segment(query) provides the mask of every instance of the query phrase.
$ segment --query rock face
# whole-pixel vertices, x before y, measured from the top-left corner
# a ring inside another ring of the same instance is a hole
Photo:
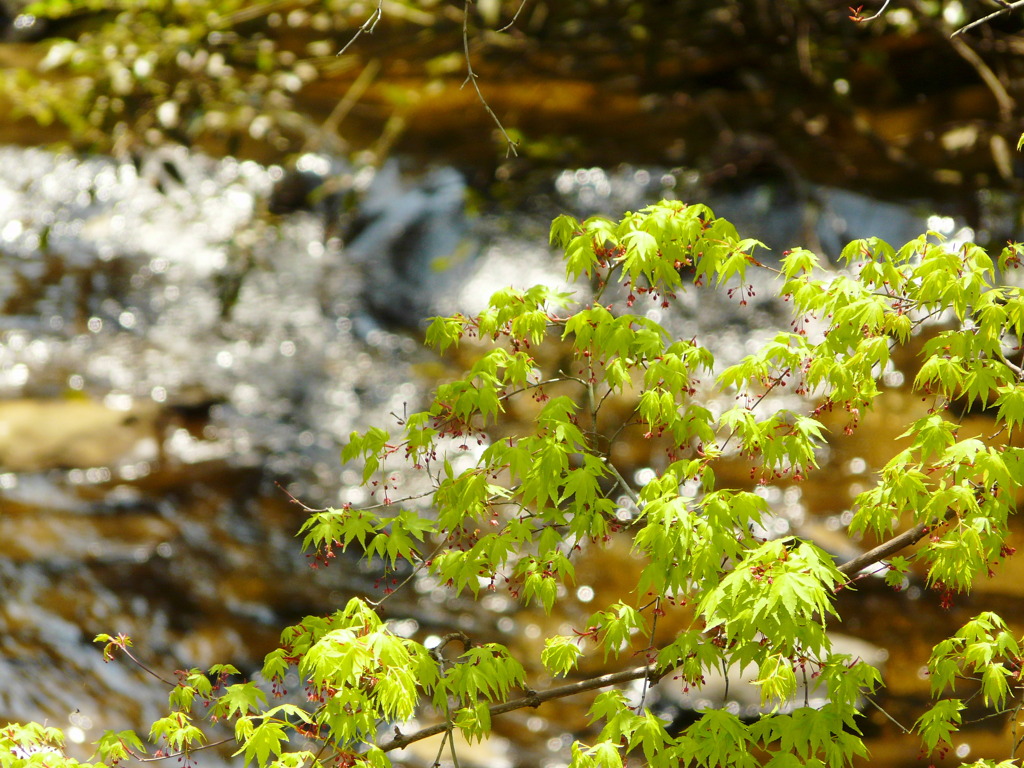
[[[471,236],[465,205],[466,184],[461,174],[450,166],[432,170],[417,183],[408,185],[400,177],[397,164],[389,163],[378,173],[360,209],[354,235],[345,250],[345,256],[365,270],[364,301],[370,312],[384,322],[402,327],[417,328],[428,315],[446,311],[445,296],[452,296],[454,287],[465,278],[479,248]]]
[[[127,459],[155,458],[157,450],[155,419],[156,407],[116,410],[90,400],[19,400],[0,402],[0,468],[16,472],[25,472],[59,468],[64,469],[114,466]]]

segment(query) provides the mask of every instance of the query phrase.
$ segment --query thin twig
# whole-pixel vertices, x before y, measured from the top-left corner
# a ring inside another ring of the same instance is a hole
[[[606,459],[604,463],[608,468],[620,486],[633,503],[638,509],[642,509],[642,504],[637,494],[623,477],[615,466],[610,460]]]
[[[1000,9],[982,18],[967,24],[957,29],[951,34],[951,38],[954,38],[1013,10],[1024,6],[1024,0],[1016,0],[1015,2],[1003,4]]]
[[[792,367],[787,367],[784,371],[780,372],[771,382],[764,392],[757,396],[752,404],[747,407],[747,411],[752,411],[760,405],[784,380],[788,376],[792,375]],[[738,432],[738,428],[734,428],[725,441],[719,450],[724,453],[729,444]]]
[[[440,765],[440,761],[447,741],[451,736],[451,729],[449,728],[444,734],[439,745],[437,753],[434,760],[431,764],[431,766],[435,767]]]
[[[1008,360],[1002,352],[1001,350],[997,349],[996,352],[997,358],[1013,372],[1019,381],[1024,380],[1024,369]]]
[[[330,508],[321,508],[319,509],[310,507],[296,497],[279,481],[275,480],[275,484],[284,494],[288,496],[292,503],[297,505],[307,512],[312,513],[322,513],[327,512]]]
[[[236,741],[232,736],[215,742],[197,746],[190,746],[187,750],[183,750],[178,752],[170,752],[166,754],[156,756],[138,757],[134,758],[139,762],[155,762],[177,757],[180,758],[189,754]]]
[[[433,495],[434,489],[417,494],[393,499],[388,502],[383,502],[351,509],[362,512],[388,508],[405,504],[411,501],[415,501]],[[305,511],[310,513],[343,512],[347,509],[325,508],[318,509],[310,507],[290,493],[279,481],[275,481],[275,485],[287,495],[291,501],[300,507]]]
[[[522,11],[525,5],[527,0],[522,0],[518,8],[514,14],[511,20],[504,26],[498,29],[497,32],[505,32],[515,24],[521,11]]]
[[[448,732],[448,742],[451,756],[454,768],[460,768],[460,764],[457,756],[456,747],[454,739],[454,732],[450,729]]]
[[[534,384],[528,384],[518,389],[504,394],[499,397],[499,401],[505,401],[516,395],[531,389],[539,389],[545,386],[559,383],[565,381],[574,381],[584,386],[588,385],[585,381],[577,377],[561,373],[557,376],[544,381],[540,381]]]
[[[885,0],[883,5],[874,15],[867,17],[863,17],[859,15],[859,9],[855,11],[858,15],[852,16],[852,19],[859,23],[868,22],[877,19],[887,8],[891,1],[892,0]]]
[[[650,634],[650,641],[646,650],[647,655],[653,651],[657,651],[654,644],[654,638],[656,633],[658,620],[661,610],[661,597],[659,596],[653,601],[654,605]],[[644,676],[641,693],[636,709],[638,715],[643,713],[647,695],[651,686],[651,678],[648,676]],[[652,657],[648,655],[648,661]],[[654,658],[656,659],[656,653]]]
[[[871,698],[867,696],[866,701],[874,707],[901,730],[903,734],[910,734],[912,731],[897,720],[886,710]]]
[[[442,539],[431,553],[427,557],[422,559],[408,576],[400,583],[393,588],[390,592],[386,592],[379,600],[375,601],[367,599],[367,602],[377,610],[388,598],[397,593],[415,578],[426,568],[428,563],[432,561],[440,552],[445,545],[449,543],[450,538],[450,534]]]
[[[728,673],[729,669],[729,661],[725,658],[720,659],[722,678],[724,682],[722,701],[722,706],[724,707],[728,704],[730,696],[730,677]]]
[[[383,5],[383,0],[378,0],[377,6],[370,16],[357,30],[353,36],[336,55],[341,56],[363,33],[372,34],[377,24],[382,17],[383,13],[382,7]]]
[[[470,11],[469,6],[472,0],[465,0],[463,12],[463,41],[464,55],[467,71],[467,76],[462,86],[463,88],[467,82],[471,82],[482,105],[495,123],[507,143],[506,157],[510,156],[518,156],[517,143],[510,136],[497,116],[484,97],[477,81],[477,75],[472,66],[470,54],[468,27]]]
[[[969,64],[977,73],[998,103],[1001,121],[1009,122],[1012,117],[1016,104],[999,78],[977,52],[958,36],[968,29],[975,27],[991,18],[1018,7],[1024,7],[1024,0],[1017,0],[1008,4],[999,0],[1004,7],[998,11],[982,19],[950,32],[950,26],[940,20],[932,21],[931,26],[945,35],[949,35],[948,40],[955,52]],[[925,17],[929,16],[921,0],[913,0],[913,6]]]
[[[1022,707],[1024,707],[1024,700],[1014,708],[1014,716],[1010,718],[1011,726],[1011,739],[1013,742],[1010,755],[1010,760],[1014,759],[1024,737],[1018,737],[1018,727],[1020,719],[1020,712]]]
[[[163,677],[138,659],[129,651],[125,645],[121,644],[116,644],[119,650],[123,653],[135,664],[146,673],[158,680],[173,688],[178,684]]]

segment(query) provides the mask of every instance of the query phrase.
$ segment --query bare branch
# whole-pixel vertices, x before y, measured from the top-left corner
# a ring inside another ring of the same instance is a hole
[[[929,533],[939,523],[935,521],[927,523],[921,523],[874,548],[838,566],[838,570],[848,576],[854,576],[865,568],[870,566],[903,549],[916,543]],[[946,516],[947,520],[955,514],[951,511]]]
[[[638,509],[642,508],[642,504],[636,492],[631,487],[615,466],[610,460],[605,459],[603,463],[611,472],[620,487]]]
[[[463,11],[463,41],[464,55],[467,71],[467,76],[463,86],[468,82],[471,82],[483,107],[493,120],[507,143],[507,150],[506,155],[518,156],[517,143],[509,135],[499,119],[490,106],[483,95],[477,81],[477,75],[473,69],[470,55],[468,30],[469,14],[469,6],[472,0],[465,0]]]
[[[1018,0],[1008,3],[1004,2],[999,2],[1002,6],[1000,9],[978,20],[969,23],[964,26],[959,28],[952,33],[951,37],[954,38],[981,25],[985,24],[998,17],[1008,13],[1015,9],[1024,7],[1024,0]]]
[[[471,639],[465,632],[460,631],[456,631],[447,634],[442,637],[437,645],[431,649],[430,655],[437,660],[442,659],[441,655],[445,647],[453,641],[457,640],[462,644],[464,652],[472,648],[474,644]]]
[[[868,22],[876,19],[883,14],[892,0],[885,0],[884,4],[877,12],[870,16],[866,17],[860,15],[860,8],[852,9],[853,14],[850,18],[858,23]]]
[[[866,701],[888,719],[905,735],[909,735],[913,733],[912,729],[905,726],[897,720],[886,710],[882,707],[869,696]]]
[[[473,0],[464,0],[463,13],[463,45],[467,76],[463,84],[472,83],[480,102],[501,133],[507,145],[506,156],[518,156],[517,143],[508,133],[498,117],[489,104],[483,94],[477,81],[477,75],[473,68],[470,53],[468,25],[469,26],[470,5]],[[336,55],[341,56],[362,34],[372,34],[383,15],[383,8],[384,0],[378,0],[377,5],[365,22],[358,28],[352,37]],[[497,31],[505,31],[514,24],[527,1],[523,0],[510,21],[510,22]]]
[[[997,101],[1001,120],[1007,124],[1012,118],[1016,105],[1015,101],[999,78],[977,52],[958,36],[964,32],[1017,7],[1024,7],[1024,0],[1016,0],[1012,3],[1008,3],[1003,0],[997,0],[1003,7],[994,13],[951,32],[949,26],[940,20],[933,20],[932,26],[942,31],[944,35],[948,35],[948,40],[954,51],[974,69]],[[922,16],[927,18],[927,11],[920,0],[913,0],[913,5]]]
[[[513,16],[511,20],[504,26],[498,29],[497,32],[505,32],[515,24],[521,11],[522,11],[525,5],[527,0],[522,0],[522,1]]]
[[[363,33],[372,34],[377,24],[382,17],[383,13],[383,0],[378,0],[377,6],[368,18],[357,30],[353,36],[336,55],[341,56]]]

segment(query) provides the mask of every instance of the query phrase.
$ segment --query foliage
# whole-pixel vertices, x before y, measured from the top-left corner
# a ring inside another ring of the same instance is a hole
[[[316,121],[296,104],[296,97],[311,81],[355,66],[352,60],[335,58],[338,37],[352,34],[362,21],[360,8],[345,0],[313,5],[303,0],[254,4],[235,0],[200,0],[192,3],[167,0],[38,0],[25,7],[24,14],[56,21],[63,36],[46,40],[47,52],[37,68],[14,68],[0,74],[0,93],[13,107],[14,117],[27,116],[46,126],[56,121],[68,126],[76,143],[102,149],[133,148],[138,144],[211,142],[223,151],[233,152],[250,143],[267,144],[273,153],[297,149],[312,140],[328,140]]]
[[[417,29],[434,24],[436,32],[456,27],[434,4],[400,0],[388,3],[388,15],[351,0],[312,3],[308,0],[277,0],[256,4],[235,0],[138,0],[34,0],[21,9],[24,17],[49,21],[44,57],[27,57],[32,65],[0,72],[0,104],[9,105],[12,118],[29,117],[44,127],[58,122],[68,129],[73,144],[107,152],[178,142],[224,153],[274,155],[315,147],[342,154],[349,145],[336,134],[339,124],[379,72],[379,60],[361,61],[355,54],[341,55],[358,38],[396,20]],[[338,78],[343,85],[335,87],[336,102],[321,114],[302,94],[311,83]],[[376,97],[396,112],[410,97],[399,86],[389,86]],[[448,53],[438,56],[425,54],[431,77],[454,69]],[[390,119],[378,146],[385,151],[402,121]],[[463,30],[466,55],[454,68],[474,78],[468,54],[468,31]],[[512,137],[505,133],[508,150],[515,151]],[[491,5],[481,13],[489,20]],[[483,109],[489,109],[478,88]]]
[[[728,5],[627,0],[478,0],[391,0],[387,3],[301,0],[172,2],[168,0],[36,0],[25,13],[57,20],[31,50],[17,52],[18,66],[0,72],[0,110],[69,128],[73,144],[103,151],[172,142],[199,145],[208,151],[253,154],[265,159],[312,146],[341,153],[351,148],[338,138],[338,122],[347,115],[345,139],[373,137],[377,151],[389,148],[405,125],[419,118],[410,150],[426,138],[432,154],[447,137],[436,132],[451,124],[430,107],[441,93],[479,80],[468,75],[475,65],[494,111],[482,104],[476,117],[508,125],[501,150],[517,142],[537,162],[566,158],[636,161],[657,155],[659,162],[716,168],[739,159],[741,169],[760,152],[785,158],[815,181],[846,179],[853,164],[860,178],[895,180],[909,190],[917,183],[991,185],[993,167],[1010,183],[1013,173],[1005,126],[1014,124],[1008,111],[1020,97],[1013,29],[987,28],[988,42],[969,49],[964,35],[952,46],[947,36],[976,12],[958,1],[903,5],[868,3],[871,24],[853,24],[845,4],[783,0],[766,13],[760,0],[742,0]],[[611,117],[628,108],[630,90],[646,104],[658,104],[670,131],[685,131],[687,151],[682,157],[657,141],[621,142],[631,132]],[[523,101],[515,94],[525,71],[537,87],[569,86],[566,97],[583,83],[595,85],[597,94],[578,104],[580,123],[574,128],[559,111],[570,102]],[[923,121],[931,119],[913,106],[931,96],[955,100],[939,130],[908,132],[888,122],[883,109],[900,104]],[[1001,113],[964,107],[975,83],[989,87]],[[797,111],[805,115],[785,142],[769,139]],[[706,98],[719,121],[695,120]],[[514,115],[534,108],[540,114],[517,125]],[[544,116],[557,118],[558,133],[546,133]],[[932,173],[937,152],[943,152],[942,174]],[[928,167],[915,177],[913,159]],[[844,137],[840,153],[830,136]],[[867,109],[868,124],[853,115]],[[466,145],[451,139],[461,157]],[[751,88],[770,97],[751,99]]]
[[[577,298],[543,287],[498,292],[482,314],[434,319],[426,341],[440,350],[467,345],[476,358],[466,374],[439,386],[429,407],[404,419],[393,433],[379,427],[352,436],[342,459],[362,462],[373,505],[313,511],[300,531],[319,565],[350,548],[404,580],[377,599],[357,596],[329,617],[309,617],[285,630],[261,672],[281,697],[289,671],[298,672],[309,703],[269,705],[262,689],[227,666],[180,672],[171,687],[168,715],[152,725],[149,741],[188,759],[208,742],[201,719],[233,723],[238,755],[260,766],[389,765],[389,752],[435,733],[455,756],[454,731],[471,740],[485,738],[502,712],[597,688],[588,740],[572,745],[571,768],[618,767],[632,757],[654,766],[849,765],[866,752],[855,717],[864,697],[880,687],[879,673],[862,660],[832,652],[829,630],[838,618],[837,592],[854,588],[864,567],[884,568],[890,555],[898,589],[908,574],[921,573],[944,597],[966,590],[1012,552],[1006,543],[1010,516],[1024,482],[1022,451],[1013,441],[1024,422],[1020,349],[1024,331],[1024,291],[1001,282],[1020,263],[1021,247],[1013,244],[994,256],[971,244],[948,246],[931,233],[897,248],[874,238],[851,243],[842,254],[847,267],[831,273],[806,249],[791,250],[774,267],[707,206],[665,201],[615,220],[557,218],[550,239],[565,252],[569,277],[589,279],[594,296]],[[851,434],[891,381],[894,354],[925,339],[911,390],[931,403],[928,413],[908,425],[896,454],[858,498],[850,532],[869,532],[884,544],[843,566],[808,539],[761,537],[772,511],[755,485],[799,482],[818,467],[822,450]],[[432,648],[397,634],[382,616],[390,594],[424,577],[479,600],[498,590],[552,613],[568,606],[576,568],[589,552],[625,540],[641,564],[633,592],[601,607],[569,634],[550,634],[538,656],[544,675],[578,679],[562,687],[532,690],[538,659],[518,658],[502,644],[453,632]],[[964,696],[978,686],[985,707],[1004,712],[1022,699],[1020,642],[998,615],[985,611],[935,647],[929,664],[935,702],[914,724],[925,751],[943,752],[963,722]],[[746,298],[752,269],[772,273],[795,323],[737,363],[722,367],[701,340],[675,338],[643,310],[669,306],[684,291],[725,291]],[[679,732],[614,684],[672,676],[699,690],[712,669],[753,667],[766,713],[751,723],[712,707]],[[5,766],[75,764],[61,755],[59,731],[11,724],[2,733]],[[633,429],[662,456],[657,474],[637,489],[624,478],[614,449]],[[994,433],[967,437],[945,410],[952,400],[996,408]],[[130,731],[101,738],[96,757],[109,764],[143,753],[142,740]],[[829,701],[816,709],[792,700],[799,680],[808,674],[823,681]],[[730,488],[716,480],[716,468],[739,457],[751,466],[751,486]],[[619,673],[589,679],[583,662],[594,649],[621,666]],[[128,638],[101,635],[107,657],[130,652]],[[844,413],[845,430],[826,431],[827,412]],[[513,411],[529,413],[529,430],[512,431]],[[657,629],[669,623],[679,630],[659,645]],[[403,733],[412,717],[434,724]],[[798,394],[805,407],[795,410],[784,389]]]

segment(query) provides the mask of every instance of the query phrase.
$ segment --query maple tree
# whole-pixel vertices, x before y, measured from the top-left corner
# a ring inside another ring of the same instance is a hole
[[[372,504],[311,511],[300,533],[319,564],[330,564],[338,550],[354,549],[395,575],[381,595],[354,597],[340,611],[286,628],[261,672],[279,694],[289,671],[299,671],[309,704],[277,703],[230,666],[181,672],[171,688],[168,715],[154,723],[148,737],[162,752],[193,760],[206,741],[202,718],[234,723],[238,754],[263,768],[363,764],[384,768],[394,750],[439,732],[455,758],[454,733],[481,740],[502,713],[597,689],[590,711],[596,738],[572,745],[572,768],[617,768],[632,758],[650,765],[847,765],[867,753],[855,717],[864,700],[883,685],[878,671],[864,660],[832,651],[829,629],[839,617],[835,597],[868,569],[882,572],[895,590],[915,571],[946,596],[962,591],[1008,556],[1009,519],[1024,481],[1024,452],[1011,441],[1024,423],[1024,293],[1002,279],[1019,265],[1024,246],[1012,243],[995,255],[971,243],[948,245],[932,232],[897,248],[875,238],[855,241],[843,250],[844,269],[827,269],[811,251],[793,248],[775,262],[705,206],[666,200],[616,220],[558,217],[550,238],[564,252],[567,275],[581,286],[576,296],[542,286],[498,292],[482,314],[434,319],[426,341],[440,351],[473,344],[475,361],[463,375],[438,386],[426,409],[403,418],[393,432],[380,426],[352,436],[342,459],[362,462]],[[596,609],[582,627],[546,637],[539,661],[550,677],[576,677],[572,683],[534,690],[529,671],[539,660],[519,658],[508,647],[454,632],[432,648],[396,633],[383,615],[391,594],[429,576],[452,592],[480,599],[496,589],[551,613],[562,609],[581,557],[625,539],[641,565],[631,595]],[[764,538],[770,505],[752,486],[759,482],[798,482],[816,471],[825,445],[846,439],[883,391],[897,350],[924,340],[911,389],[929,401],[928,413],[908,423],[898,451],[856,500],[848,533],[873,535],[881,544],[840,565],[815,543],[800,537]],[[986,610],[935,647],[928,665],[935,701],[914,724],[925,750],[942,752],[962,723],[964,680],[976,680],[985,705],[998,712],[1017,711],[1023,696],[1021,642],[998,615]],[[643,310],[670,307],[685,290],[720,290],[746,296],[750,271],[770,272],[794,322],[734,364],[722,366],[701,339],[675,338]],[[673,676],[698,691],[713,670],[754,668],[764,712],[752,722],[712,705],[679,732],[621,688],[624,682]],[[4,765],[77,766],[60,749],[60,731],[32,723],[0,729]],[[626,480],[613,450],[631,424],[663,455],[659,471],[638,487]],[[964,438],[945,408],[954,400],[994,410],[992,434]],[[97,758],[108,764],[146,755],[143,739],[129,731],[105,735],[97,744]],[[750,488],[719,483],[715,468],[731,456],[750,464]],[[594,650],[622,665],[615,674],[582,675],[580,662]],[[792,700],[806,674],[828,693],[816,708]],[[130,652],[130,638],[100,635],[108,657]],[[669,643],[655,644],[655,626],[673,618],[681,628]],[[824,412],[846,412],[846,429],[826,431]],[[525,401],[533,417],[513,422],[508,414]],[[628,417],[607,418],[606,408],[626,401]],[[801,409],[776,397],[783,389],[800,394]],[[409,731],[403,723],[414,717],[432,723]]]

